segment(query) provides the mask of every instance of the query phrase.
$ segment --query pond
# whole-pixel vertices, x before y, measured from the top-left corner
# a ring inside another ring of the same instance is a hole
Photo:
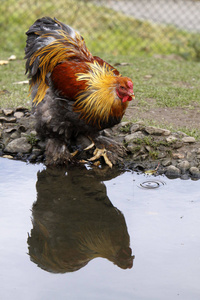
[[[66,169],[46,169],[42,164],[36,165],[0,158],[0,201],[1,205],[0,216],[0,299],[41,300],[48,299],[71,300],[144,299],[153,300],[168,299],[195,300],[200,298],[200,181],[184,180],[177,179],[171,180],[163,176],[149,176],[129,171],[124,172],[116,169],[105,171],[83,166]]]

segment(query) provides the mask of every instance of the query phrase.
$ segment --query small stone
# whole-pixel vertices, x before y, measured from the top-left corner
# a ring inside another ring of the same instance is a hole
[[[195,177],[199,177],[200,176],[200,172],[199,168],[195,167],[191,167],[189,170],[190,174]]]
[[[171,133],[169,130],[160,128],[157,128],[153,126],[147,126],[145,129],[145,130],[148,134],[161,136],[161,135],[165,136],[169,136]]]
[[[37,134],[38,133],[34,130],[33,129],[30,133],[30,135],[36,136]]]
[[[14,113],[14,118],[15,116],[18,120],[19,119],[24,116],[24,113],[19,111]]]
[[[17,130],[17,128],[15,127],[10,127],[6,129],[3,131],[6,133],[11,133]]]
[[[166,159],[162,161],[162,165],[165,167],[166,167],[172,164],[171,159],[167,159],[166,157]]]
[[[10,123],[8,122],[12,123],[15,123],[16,122],[16,118],[14,117],[1,117],[0,115],[0,122],[5,122]]]
[[[140,139],[144,139],[145,135],[140,131],[137,131],[137,132],[130,134],[126,136],[125,137],[125,142],[128,143],[133,142],[135,140]]]
[[[174,159],[183,159],[184,158],[184,154],[180,153],[173,153],[172,156]]]
[[[172,148],[174,149],[178,149],[182,147],[183,146],[183,142],[179,141],[176,141],[176,142],[172,144]]]
[[[196,152],[198,154],[200,154],[200,148],[198,148]]]
[[[16,56],[15,55],[11,55],[8,59],[10,61],[16,60]]]
[[[129,143],[127,147],[127,150],[131,152],[132,153],[138,152],[140,150],[140,146],[138,146],[138,145],[133,143]]]
[[[142,122],[138,122],[134,124],[133,124],[130,129],[131,133],[133,133],[137,131],[140,131],[144,129],[144,123]]]
[[[9,159],[13,159],[13,156],[9,155],[4,155],[1,157]]]
[[[5,152],[16,153],[29,153],[32,147],[28,142],[26,138],[27,137],[20,137],[22,138],[18,138],[14,140],[7,144],[7,145],[4,150]]]
[[[178,139],[174,136],[171,135],[167,137],[166,140],[168,143],[171,143],[177,140]]]
[[[166,173],[166,176],[171,177],[179,177],[181,173],[179,169],[176,167],[172,165],[171,165],[167,167],[166,171],[165,175]]]
[[[167,156],[166,152],[158,152],[158,156],[157,157],[158,159],[162,159],[166,157]]]
[[[196,155],[194,154],[196,153],[188,152],[187,151],[186,159],[190,161],[192,161]]]
[[[183,137],[182,140],[184,143],[194,143],[196,141],[194,137],[193,137],[185,136],[187,137]]]
[[[181,162],[176,166],[183,172],[184,172],[188,170],[189,170],[190,166],[190,163],[186,160]]]
[[[3,112],[5,116],[9,116],[13,114],[14,111],[11,109],[3,109]]]
[[[146,145],[145,146],[145,147],[148,152],[152,151],[152,148],[150,146]]]
[[[10,135],[11,140],[12,139],[16,139],[20,137],[20,133],[18,131],[16,131],[14,132]]]

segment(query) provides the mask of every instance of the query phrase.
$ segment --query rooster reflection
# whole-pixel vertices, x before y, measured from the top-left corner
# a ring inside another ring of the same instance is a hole
[[[32,261],[44,270],[55,273],[62,273],[75,271],[85,266],[88,262],[96,257],[101,257],[106,258],[121,268],[125,269],[132,268],[134,256],[131,255],[130,240],[123,214],[116,208],[112,204],[106,194],[106,186],[100,181],[110,179],[114,177],[112,169],[112,176],[106,178],[102,178],[92,170],[87,171],[84,167],[69,170],[67,175],[65,170],[53,170],[49,169],[38,172],[37,191],[37,201],[33,204],[32,215],[33,228],[28,238],[29,252]]]

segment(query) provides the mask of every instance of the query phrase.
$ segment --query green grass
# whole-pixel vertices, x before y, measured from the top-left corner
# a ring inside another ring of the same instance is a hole
[[[24,54],[25,40],[26,38],[25,33],[37,18],[47,15],[51,17],[55,17],[65,23],[67,23],[77,29],[84,37],[88,47],[93,53],[106,52],[115,55],[149,55],[156,53],[165,54],[175,53],[187,59],[194,60],[200,60],[200,51],[199,34],[191,33],[181,30],[179,30],[172,26],[164,26],[158,25],[145,21],[141,21],[104,7],[96,6],[93,1],[70,0],[32,1],[28,2],[25,0],[2,0],[0,18],[1,34],[0,53],[1,59],[5,59],[7,54],[15,54],[19,58],[23,58]]]
[[[116,66],[123,75],[128,76],[132,78],[134,82],[134,88],[138,104],[136,105],[146,108],[150,105],[154,105],[156,107],[178,107],[192,106],[194,102],[200,103],[200,63],[195,62],[160,59],[152,57],[137,57],[104,55],[103,58],[113,65],[122,62],[126,62],[130,65],[122,66]],[[29,100],[28,95],[28,85],[18,85],[13,83],[20,81],[27,80],[27,78],[24,73],[25,71],[25,60],[16,60],[14,61],[10,61],[9,64],[0,66],[0,81],[1,91],[5,90],[9,92],[1,95],[1,106],[8,107],[13,107],[17,104],[22,104],[26,105]],[[154,103],[149,105],[148,98],[154,99]],[[145,75],[150,75],[153,76],[146,80]]]
[[[123,56],[125,57],[112,58],[112,63],[114,64],[120,61],[128,62],[130,65],[118,67],[121,73],[132,78],[134,82],[134,88],[138,101],[138,105],[146,108],[150,105],[152,106],[152,101],[149,105],[149,101],[144,99],[150,98],[154,99],[153,104],[156,107],[182,107],[190,105],[194,102],[200,103],[200,63],[194,62],[174,60],[162,59],[151,57],[131,57]],[[146,80],[146,75],[150,75],[152,76]]]

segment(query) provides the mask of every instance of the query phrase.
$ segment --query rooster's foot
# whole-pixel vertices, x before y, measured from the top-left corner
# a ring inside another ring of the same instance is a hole
[[[85,148],[84,147],[84,151],[87,151],[93,148],[95,145],[94,141],[90,139],[92,143],[88,146]]]
[[[103,149],[96,148],[93,153],[93,157],[87,160],[92,161],[94,161],[100,159],[102,156],[104,159],[106,164],[111,168],[112,168],[112,164],[107,155],[107,151],[104,147]]]

